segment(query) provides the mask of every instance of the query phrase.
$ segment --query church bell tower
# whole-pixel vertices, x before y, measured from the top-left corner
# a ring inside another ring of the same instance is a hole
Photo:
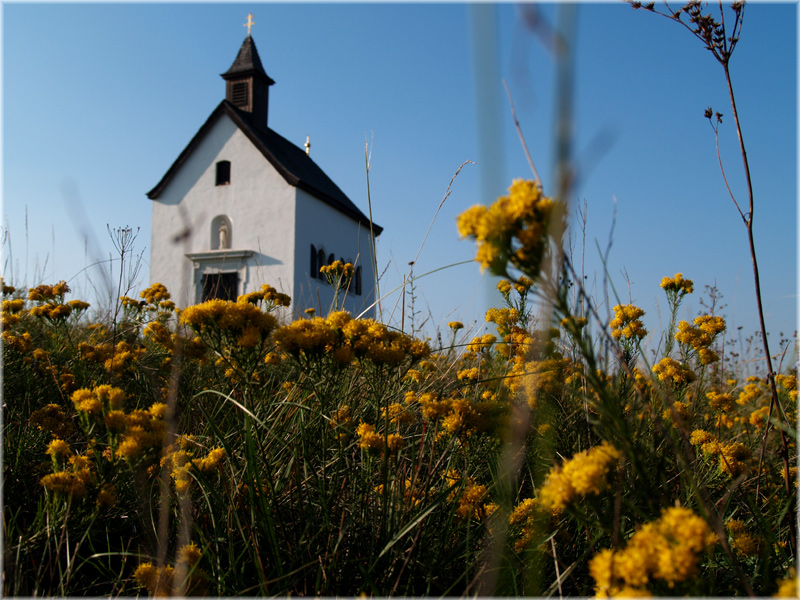
[[[268,119],[269,87],[275,83],[266,73],[263,67],[254,42],[250,34],[250,29],[254,22],[250,13],[247,21],[248,33],[232,66],[220,76],[226,80],[226,100],[241,110],[252,114],[257,125],[266,127]]]

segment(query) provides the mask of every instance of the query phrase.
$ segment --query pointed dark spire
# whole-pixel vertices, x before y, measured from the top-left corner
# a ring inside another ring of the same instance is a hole
[[[226,81],[226,99],[243,111],[252,113],[258,122],[266,126],[268,115],[268,101],[269,87],[275,83],[265,72],[252,37],[248,35],[245,39],[233,64],[226,72],[221,75]]]

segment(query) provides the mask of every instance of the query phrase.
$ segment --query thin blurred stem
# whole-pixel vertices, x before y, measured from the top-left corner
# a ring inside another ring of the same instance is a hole
[[[577,18],[577,5],[573,3],[562,3],[557,6],[557,35],[555,103],[556,108],[555,169],[556,195],[560,200],[550,219],[548,235],[554,250],[553,260],[548,261],[540,275],[541,282],[549,284],[542,300],[540,322],[546,327],[552,321],[558,302],[559,283],[566,257],[562,241],[565,227],[565,219],[569,212],[569,200],[572,189],[572,162],[574,46]],[[501,498],[508,498],[521,468],[522,460],[522,450],[525,446],[530,420],[530,412],[527,402],[520,402],[519,413],[511,420],[512,426],[501,457],[498,478]],[[477,591],[480,596],[491,596],[496,592],[508,534],[507,515],[498,509],[494,523],[495,528],[487,549],[488,566],[481,577]],[[531,565],[530,573],[535,580],[536,567]]]
[[[540,190],[543,189],[543,185],[528,148],[519,122],[517,118],[512,96],[506,81],[503,78],[503,83],[509,102],[513,120],[525,154]]]

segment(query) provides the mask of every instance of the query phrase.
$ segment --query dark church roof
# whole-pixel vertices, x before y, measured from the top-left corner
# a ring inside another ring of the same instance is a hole
[[[262,64],[252,37],[248,35],[244,41],[234,62],[227,72],[221,75],[226,79],[232,76],[258,75],[266,79],[270,85],[275,83],[266,73]]]
[[[251,113],[240,110],[227,100],[223,100],[214,111],[172,165],[160,181],[147,195],[152,200],[157,199],[165,187],[223,114],[230,117],[268,161],[283,177],[289,184],[305,191],[368,228],[370,220],[356,206],[305,152],[266,126],[257,125],[253,120]],[[381,227],[373,222],[374,235],[378,235],[383,231]]]

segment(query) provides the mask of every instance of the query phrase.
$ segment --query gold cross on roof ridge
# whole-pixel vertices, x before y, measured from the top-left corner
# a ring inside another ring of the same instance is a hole
[[[249,14],[248,12],[247,21],[243,26],[247,27],[248,29],[248,36],[252,35],[251,34],[251,28],[255,23],[255,21],[253,21],[253,16],[250,12]]]

